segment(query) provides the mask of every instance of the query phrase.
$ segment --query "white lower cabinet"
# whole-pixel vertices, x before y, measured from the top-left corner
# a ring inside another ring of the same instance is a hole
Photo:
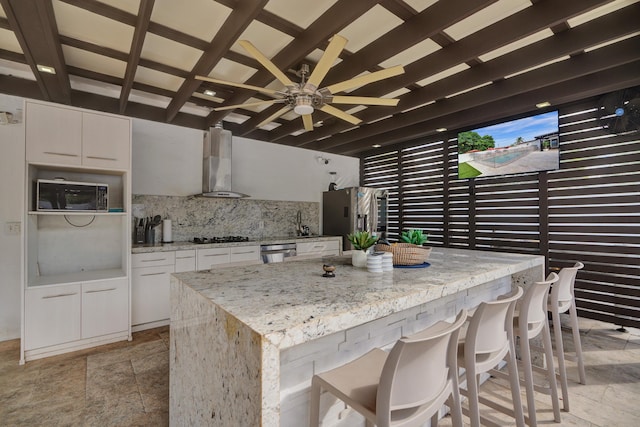
[[[194,271],[196,270],[196,250],[183,250],[175,252],[175,273]]]
[[[79,340],[81,336],[81,284],[50,286],[44,288],[34,288],[25,290],[25,341],[24,346],[25,350],[37,349]]]
[[[297,242],[296,247],[296,252],[298,256],[306,255],[307,256],[325,256],[340,255],[340,244],[339,240],[323,240],[325,241],[305,242]]]
[[[170,315],[170,294],[169,290],[170,278],[170,274],[174,272],[174,263],[167,265],[150,267],[132,268],[132,302],[131,313],[132,325],[135,326],[169,319]]]
[[[226,247],[222,248],[213,248],[197,249],[197,262],[196,264],[197,270],[207,270],[213,268],[222,264],[228,264],[230,261],[230,247]]]
[[[120,279],[105,280],[82,284],[82,298],[81,307],[82,317],[81,338],[88,338],[115,333],[129,329],[128,300],[128,281],[125,277]]]
[[[230,257],[229,259],[231,263],[247,261],[256,261],[260,260],[260,246],[241,246],[239,247],[230,247]]]

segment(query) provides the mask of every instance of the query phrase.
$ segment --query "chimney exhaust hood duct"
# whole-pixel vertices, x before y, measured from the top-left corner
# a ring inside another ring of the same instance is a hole
[[[201,196],[206,197],[237,198],[248,197],[248,195],[231,191],[232,165],[232,133],[217,126],[204,133],[203,148],[203,192]]]

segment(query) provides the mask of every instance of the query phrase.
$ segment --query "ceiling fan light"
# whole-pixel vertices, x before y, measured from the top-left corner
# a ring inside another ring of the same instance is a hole
[[[312,114],[314,110],[311,97],[305,96],[300,96],[296,98],[296,104],[294,107],[294,113],[301,115],[305,115]]]

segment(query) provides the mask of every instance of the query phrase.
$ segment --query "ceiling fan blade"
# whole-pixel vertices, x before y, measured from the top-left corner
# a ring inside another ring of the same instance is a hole
[[[369,84],[380,80],[399,75],[404,73],[404,68],[400,65],[396,66],[374,72],[325,87],[331,93],[336,93],[342,91]]]
[[[229,110],[237,108],[241,108],[257,106],[266,105],[271,105],[275,103],[284,102],[284,99],[275,99],[271,100],[267,100],[241,104],[232,105],[213,108],[214,111],[220,111]]]
[[[394,106],[397,106],[399,99],[389,98],[364,97],[360,96],[333,96],[331,102],[339,104],[364,105]]]
[[[290,110],[292,108],[288,105],[287,105],[282,108],[258,124],[256,127],[260,127],[265,125],[273,121],[277,118],[281,116]]]
[[[327,48],[309,77],[305,86],[309,85],[313,86],[313,90],[315,91],[328,72],[331,67],[342,51],[347,43],[347,39],[341,36],[336,34],[332,38]]]
[[[248,85],[240,83],[236,83],[217,79],[204,76],[195,76],[196,79],[215,83],[225,85],[237,87],[256,91],[271,95],[278,95],[279,92],[271,89],[263,88],[251,85]]]
[[[242,40],[238,43],[250,54],[259,62],[281,82],[285,86],[294,86],[294,83],[269,59],[265,56],[250,42],[246,40]]]
[[[313,124],[312,115],[310,114],[305,114],[307,115],[302,115],[303,123],[304,123],[304,127],[306,131],[313,131]]]
[[[358,118],[341,110],[326,104],[324,104],[320,109],[321,111],[339,118],[355,125],[359,124],[362,120]]]

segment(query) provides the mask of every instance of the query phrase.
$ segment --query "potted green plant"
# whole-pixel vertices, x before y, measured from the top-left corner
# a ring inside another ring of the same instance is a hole
[[[424,234],[422,230],[410,229],[402,232],[401,237],[401,242],[407,243],[419,246],[422,246],[428,239],[428,235]]]
[[[366,231],[357,231],[356,233],[346,235],[348,239],[353,246],[354,250],[352,250],[352,265],[356,267],[366,267],[367,259],[367,254],[370,248],[374,246],[378,240],[377,236],[372,235]]]

